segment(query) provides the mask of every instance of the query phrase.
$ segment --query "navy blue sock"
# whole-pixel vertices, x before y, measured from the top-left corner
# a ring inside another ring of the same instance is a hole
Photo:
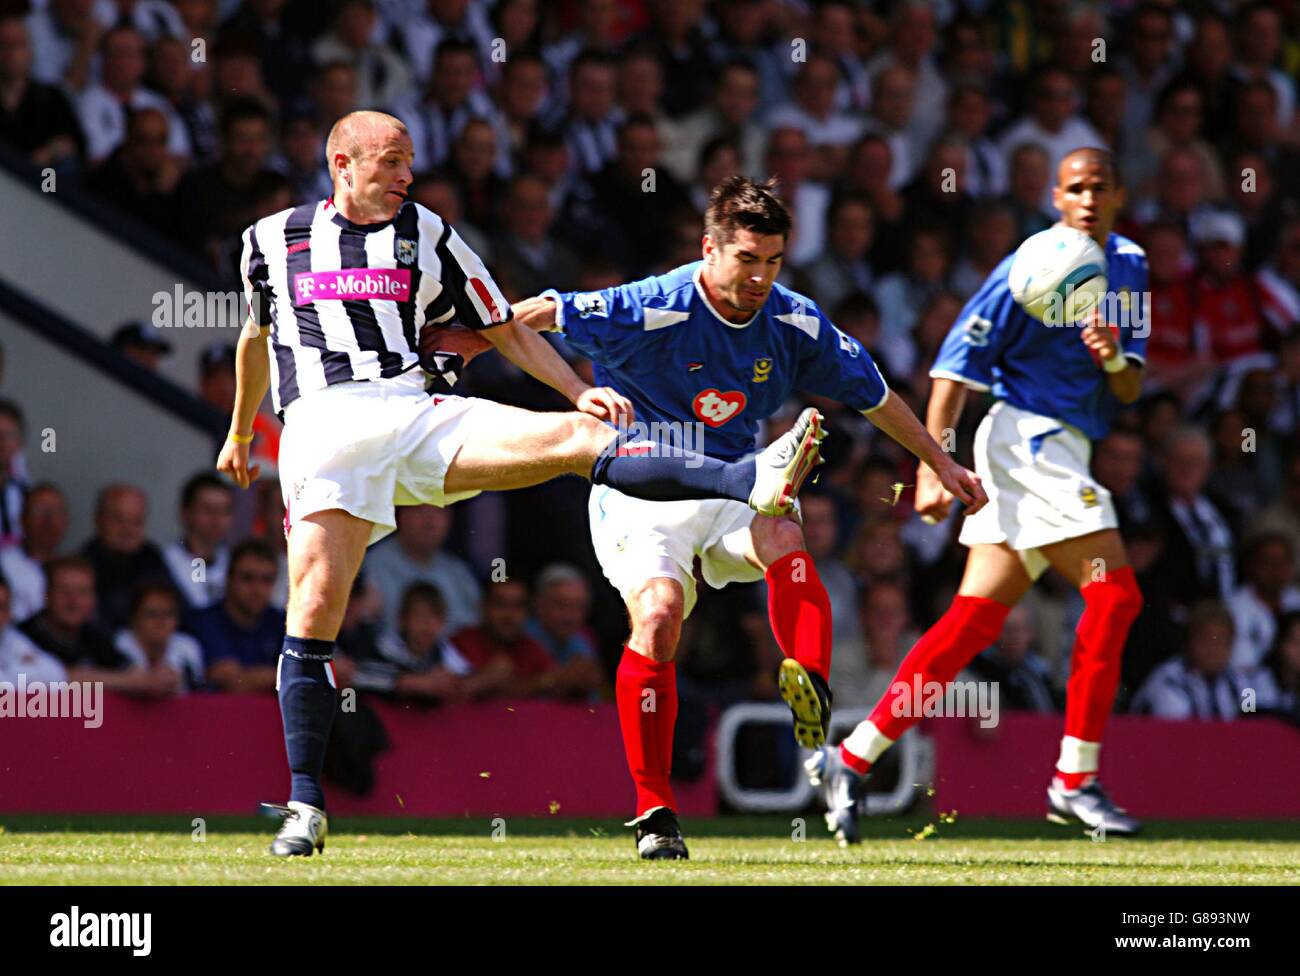
[[[278,693],[291,778],[290,800],[304,803],[325,810],[325,799],[320,779],[336,705],[337,692],[327,671],[333,652],[333,641],[286,636],[279,663]]]
[[[590,474],[592,483],[608,485],[631,496],[656,501],[669,501],[706,498],[722,498],[748,502],[755,483],[756,470],[753,458],[735,462],[729,462],[662,443],[643,440],[632,442],[623,434],[613,440],[597,459]]]

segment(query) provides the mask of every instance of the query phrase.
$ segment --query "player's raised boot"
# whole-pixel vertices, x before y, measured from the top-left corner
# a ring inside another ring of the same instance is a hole
[[[1047,820],[1061,824],[1079,823],[1091,830],[1101,829],[1102,833],[1124,836],[1137,834],[1141,829],[1141,823],[1129,815],[1110,798],[1097,779],[1075,790],[1065,789],[1055,778],[1047,790],[1048,809]]]
[[[867,777],[846,765],[840,757],[838,747],[822,746],[803,764],[810,782],[818,791],[826,810],[825,818],[827,827],[841,847],[860,843],[858,824],[859,801],[864,792]]]
[[[755,481],[749,500],[750,506],[761,514],[772,516],[788,514],[792,510],[795,499],[804,483],[815,467],[823,462],[820,452],[820,445],[826,435],[822,425],[822,415],[814,408],[806,408],[789,430],[774,441],[755,457],[756,470]]]
[[[781,697],[793,714],[795,740],[804,748],[815,749],[825,745],[829,731],[832,697],[828,685],[818,673],[809,670],[791,657],[781,662],[778,673],[778,689]]]
[[[637,828],[636,837],[638,853],[641,859],[689,859],[689,854],[686,847],[675,812],[666,807],[659,807],[634,822]]]
[[[270,848],[270,853],[277,856],[311,856],[314,851],[323,853],[328,827],[327,817],[323,811],[313,806],[297,801],[290,801],[287,806],[262,804],[264,812],[283,815],[284,820],[278,833]]]

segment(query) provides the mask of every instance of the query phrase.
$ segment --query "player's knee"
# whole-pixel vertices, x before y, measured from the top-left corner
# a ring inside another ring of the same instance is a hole
[[[586,474],[602,451],[615,436],[614,430],[593,416],[578,412],[562,415],[561,426],[558,434],[559,454],[574,465],[578,473]]]
[[[756,516],[751,525],[751,534],[755,553],[765,565],[769,565],[784,556],[806,548],[801,526],[791,519]]]
[[[644,591],[630,603],[633,630],[631,641],[635,649],[659,662],[672,660],[675,656],[683,618],[683,605],[679,587],[653,587]]]

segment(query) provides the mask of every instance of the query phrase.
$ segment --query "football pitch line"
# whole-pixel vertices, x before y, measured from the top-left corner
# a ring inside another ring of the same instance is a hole
[[[1300,826],[1290,822],[1154,822],[1143,838],[1093,841],[1080,831],[1031,822],[990,820],[947,823],[921,818],[866,822],[862,846],[845,850],[828,841],[818,818],[807,817],[802,840],[787,817],[728,817],[684,822],[692,861],[649,863],[637,861],[630,833],[613,821],[509,818],[495,826],[489,818],[447,820],[341,819],[322,856],[278,861],[265,853],[275,825],[259,818],[205,818],[201,841],[189,822],[179,818],[38,817],[0,815],[0,885],[191,885],[666,884],[961,885],[1032,884],[1079,885],[1300,885]]]

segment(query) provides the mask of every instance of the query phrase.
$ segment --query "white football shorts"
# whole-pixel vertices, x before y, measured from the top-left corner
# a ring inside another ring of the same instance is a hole
[[[445,506],[480,493],[476,490],[448,495],[443,489],[447,468],[463,444],[478,431],[501,425],[500,405],[486,399],[427,395],[422,370],[414,369],[397,377],[376,381],[349,381],[303,395],[285,408],[279,463],[282,496],[286,507],[286,532],[299,520],[318,511],[341,509],[373,523],[369,545],[395,531],[395,506],[425,504]]]
[[[991,408],[977,429],[974,445],[976,469],[990,500],[982,510],[964,519],[959,540],[964,545],[1005,543],[1018,552],[1031,578],[1038,578],[1049,564],[1039,550],[1043,546],[1119,526],[1111,495],[1090,473],[1091,442],[1078,428],[999,401]]]
[[[606,577],[625,599],[631,592],[651,578],[664,577],[677,580],[684,590],[684,615],[689,615],[696,602],[694,559],[699,556],[703,578],[712,588],[721,588],[732,582],[752,582],[763,578],[765,573],[744,558],[749,546],[748,532],[756,513],[744,502],[726,499],[712,499],[665,502],[633,498],[605,485],[593,486],[589,501],[589,515],[595,552]]]

